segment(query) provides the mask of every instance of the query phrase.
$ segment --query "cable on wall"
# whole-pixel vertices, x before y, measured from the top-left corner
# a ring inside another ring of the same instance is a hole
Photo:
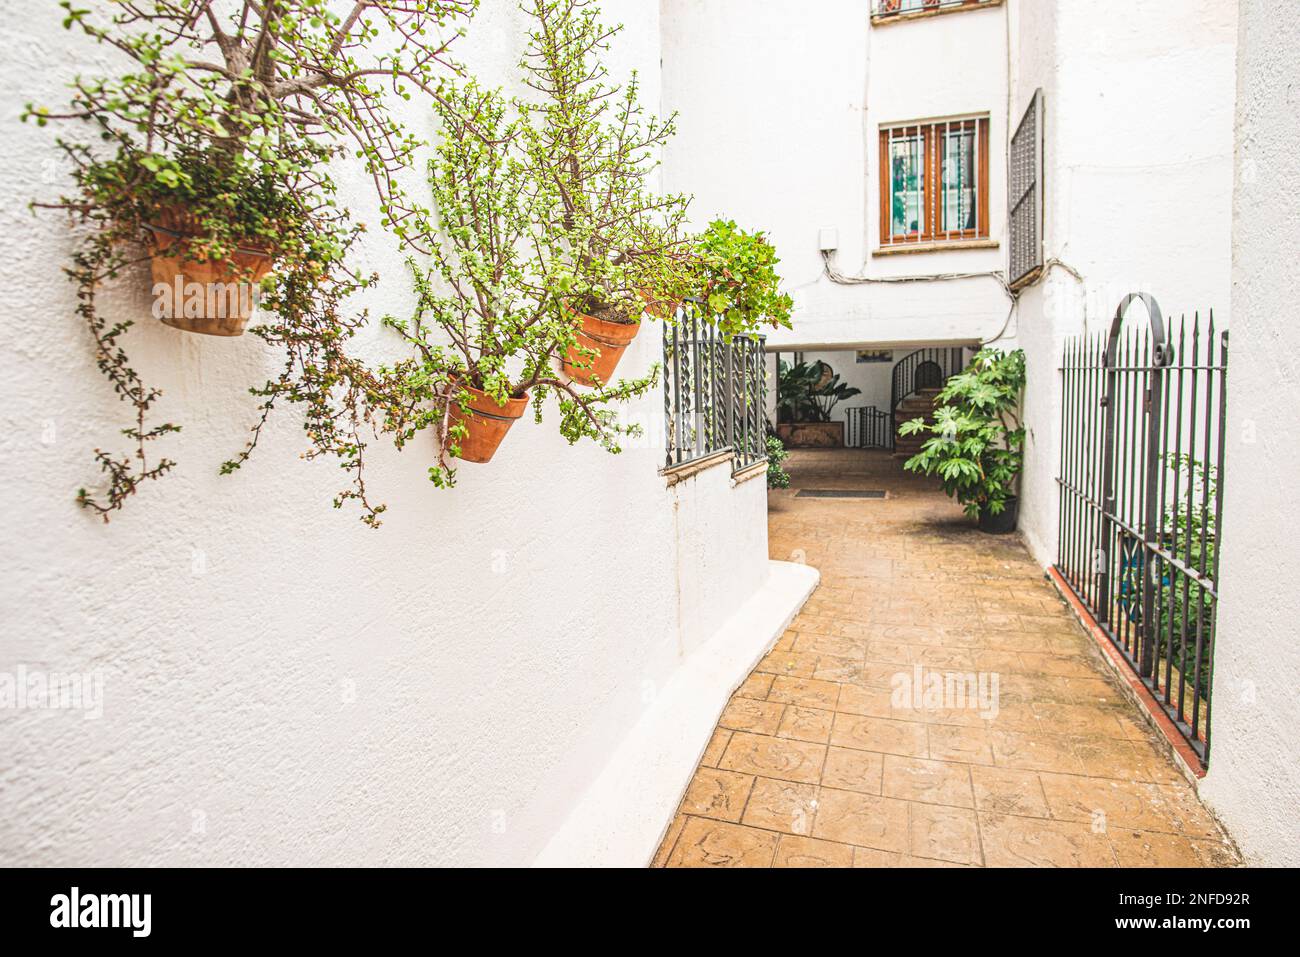
[[[877,277],[859,276],[848,276],[840,273],[833,263],[833,251],[822,250],[826,276],[834,283],[842,285],[856,285],[946,281],[982,278],[991,278],[997,281],[1005,293],[1014,299],[1014,294],[1010,289],[1002,271],[953,272],[917,275]]]

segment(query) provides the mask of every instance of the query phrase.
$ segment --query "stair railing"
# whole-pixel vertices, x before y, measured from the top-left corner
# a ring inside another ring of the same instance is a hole
[[[937,381],[933,384],[941,388],[947,379],[962,370],[962,347],[946,348],[927,348],[916,350],[897,362],[892,372],[890,412],[894,413],[902,402],[921,388],[929,387],[931,380],[928,376],[938,366]]]
[[[892,450],[894,446],[894,431],[891,426],[893,418],[891,414],[874,406],[849,407],[846,411],[846,446],[852,448],[868,449],[877,448]]]

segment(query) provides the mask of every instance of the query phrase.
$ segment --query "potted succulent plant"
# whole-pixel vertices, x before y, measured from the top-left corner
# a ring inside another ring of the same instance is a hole
[[[157,318],[183,331],[230,336],[241,334],[252,312],[249,293],[260,292],[267,322],[252,331],[282,355],[280,375],[252,389],[263,401],[245,448],[222,468],[231,473],[246,462],[274,405],[288,402],[302,409],[310,457],[333,456],[352,478],[335,502],[360,502],[364,520],[375,526],[384,507],[368,502],[363,475],[365,434],[409,397],[384,392],[384,383],[346,348],[365,319],[346,310],[348,296],[375,281],[349,265],[349,251],[361,229],[338,202],[331,170],[345,157],[355,157],[377,187],[385,226],[410,248],[431,214],[407,197],[400,180],[420,143],[387,110],[388,97],[418,94],[437,101],[441,77],[458,69],[447,52],[460,31],[447,29],[445,42],[429,39],[472,13],[477,0],[357,0],[338,12],[319,0],[159,0],[151,3],[113,3],[110,17],[65,2],[64,26],[91,36],[121,67],[109,76],[78,76],[66,111],[28,104],[24,119],[94,130],[90,142],[59,141],[74,166],[75,193],[46,206],[65,210],[86,226],[68,272],[78,288],[78,313],[94,339],[98,367],[131,410],[130,450],[119,454],[96,450],[95,457],[108,482],[102,491],[80,490],[79,503],[107,519],[146,483],[168,473],[176,463],[150,454],[159,440],[180,427],[149,422],[160,392],[145,385],[128,358],[123,337],[134,320],[108,320],[99,307],[101,287],[151,260]]]
[[[439,221],[420,241],[430,254],[431,267],[412,263],[418,302],[411,319],[384,319],[415,349],[415,357],[383,370],[383,381],[412,400],[387,423],[401,445],[430,425],[439,437],[439,457],[430,475],[438,486],[454,484],[454,460],[486,464],[531,403],[540,422],[548,395],[559,397],[562,434],[572,442],[589,436],[616,452],[618,436],[635,430],[620,425],[605,406],[645,393],[657,382],[657,370],[641,379],[582,392],[556,374],[556,366],[573,342],[573,328],[566,304],[565,263],[550,260],[536,239],[540,217],[533,171],[516,152],[522,126],[519,105],[472,82],[444,85],[442,99],[435,107],[442,129],[428,173]]]
[[[905,462],[905,469],[941,478],[945,492],[959,501],[968,515],[978,519],[981,531],[1002,535],[1015,530],[1018,513],[1017,483],[1022,468],[1025,431],[1018,416],[1025,383],[1025,355],[1020,349],[1009,353],[987,348],[980,351],[963,372],[951,378],[937,398],[933,424],[919,418],[901,424],[900,435],[929,434],[920,451]]]
[[[664,286],[663,273],[675,268],[671,254],[681,243],[678,230],[686,209],[685,197],[656,194],[649,177],[657,164],[656,155],[674,132],[674,122],[648,116],[639,102],[639,85],[635,74],[625,86],[610,83],[601,55],[622,27],[609,27],[599,21],[599,8],[589,0],[529,0],[525,7],[532,20],[529,44],[522,64],[527,85],[538,95],[528,104],[523,141],[534,182],[538,185],[542,228],[539,239],[564,295],[574,339],[563,358],[563,369],[574,381],[589,385],[608,384],[629,343],[637,336],[648,299],[655,313],[666,316],[672,303],[655,302],[655,292]]]

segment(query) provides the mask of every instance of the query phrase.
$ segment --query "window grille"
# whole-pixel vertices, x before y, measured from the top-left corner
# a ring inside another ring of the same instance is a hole
[[[1012,288],[1018,288],[1036,279],[1043,266],[1043,98],[1041,88],[1035,94],[1011,141],[1008,197],[1009,207],[1009,277]]]

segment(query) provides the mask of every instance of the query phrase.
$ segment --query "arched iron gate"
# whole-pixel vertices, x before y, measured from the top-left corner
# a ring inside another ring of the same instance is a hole
[[[1204,327],[1198,315],[1168,329],[1155,299],[1141,292],[1123,298],[1108,333],[1072,338],[1066,342],[1063,365],[1062,449],[1059,478],[1060,507],[1057,569],[1169,715],[1204,764],[1208,760],[1223,474],[1227,332],[1216,333],[1212,314]],[[1124,323],[1132,303],[1141,302],[1149,317],[1145,326]]]

